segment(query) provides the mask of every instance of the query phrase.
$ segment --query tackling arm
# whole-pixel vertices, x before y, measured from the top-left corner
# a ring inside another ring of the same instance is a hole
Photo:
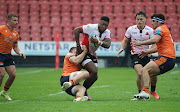
[[[88,49],[85,50],[80,54],[77,56],[70,57],[69,60],[70,62],[76,64],[76,65],[80,63],[84,58],[85,54],[86,56],[87,50]]]

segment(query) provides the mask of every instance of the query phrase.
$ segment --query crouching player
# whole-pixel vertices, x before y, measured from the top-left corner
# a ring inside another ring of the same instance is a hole
[[[76,56],[76,47],[72,47],[69,51],[69,52],[65,57],[64,59],[63,72],[61,76],[60,81],[62,88],[67,94],[74,96],[76,96],[76,99],[72,100],[75,102],[83,101],[87,101],[88,99],[88,97],[86,96],[84,96],[86,89],[84,86],[79,84],[79,82],[80,82],[87,79],[89,76],[89,72],[85,71],[79,71],[81,70],[81,66],[80,68],[79,64],[84,58],[87,52],[87,48],[84,46],[82,46],[83,50],[84,51],[80,54]]]

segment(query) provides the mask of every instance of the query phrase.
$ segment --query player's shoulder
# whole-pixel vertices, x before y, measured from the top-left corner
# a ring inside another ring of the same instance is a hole
[[[133,26],[129,26],[128,29],[129,30],[139,29],[137,27],[137,25],[131,25]]]
[[[112,32],[108,29],[107,29],[103,32],[105,33],[109,33]]]
[[[1,24],[0,29],[4,29],[8,27],[6,25],[2,25]]]
[[[144,29],[150,31],[154,31],[152,27],[151,29],[151,27],[146,25]]]
[[[98,29],[98,24],[86,24],[88,25],[83,25],[85,26],[89,29],[90,28],[96,28],[97,27]]]

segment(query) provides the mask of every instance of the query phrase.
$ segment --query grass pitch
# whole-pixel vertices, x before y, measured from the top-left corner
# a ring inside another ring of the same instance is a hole
[[[59,79],[63,69],[57,70],[53,68],[17,68],[17,76],[12,86],[9,91],[9,94],[14,101],[7,101],[2,97],[0,97],[0,112],[179,112],[180,108],[180,87],[179,89],[180,81],[180,69],[176,68],[162,75],[158,76],[158,81],[157,85],[156,90],[160,97],[159,101],[154,99],[151,95],[151,99],[146,101],[131,101],[133,95],[138,93],[136,82],[136,75],[135,71],[131,68],[102,68],[98,69],[98,80],[94,84],[88,91],[88,92],[92,99],[92,101],[82,102],[73,102],[74,97],[70,96],[63,92],[60,88],[60,84]],[[0,90],[2,90],[5,81],[8,75],[4,77],[3,83]]]

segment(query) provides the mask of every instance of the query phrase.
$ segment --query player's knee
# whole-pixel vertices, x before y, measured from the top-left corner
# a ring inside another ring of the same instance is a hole
[[[5,75],[5,73],[0,73],[0,77],[3,78]]]
[[[137,76],[140,77],[141,77],[141,71],[139,72],[137,72]]]
[[[14,79],[15,79],[16,75],[16,73],[13,73],[8,76]]]
[[[79,90],[85,92],[86,90],[87,89],[83,86],[81,86],[80,85]]]
[[[96,76],[97,74],[97,70],[88,71],[90,72],[90,75]]]

